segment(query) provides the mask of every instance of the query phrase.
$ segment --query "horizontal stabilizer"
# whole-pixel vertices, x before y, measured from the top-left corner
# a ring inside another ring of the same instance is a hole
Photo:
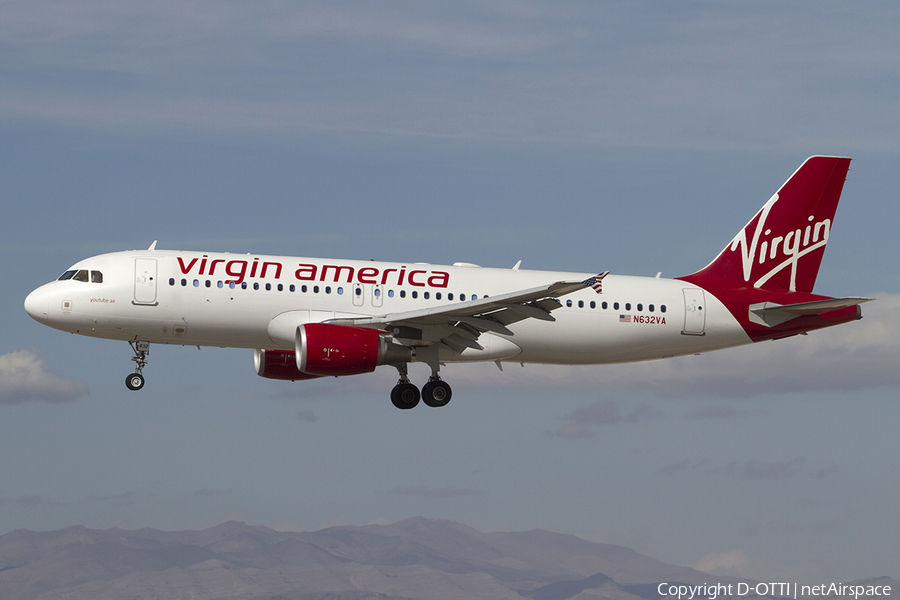
[[[749,321],[765,326],[772,327],[801,316],[820,315],[831,311],[858,305],[873,300],[870,298],[838,298],[785,305],[780,305],[769,302],[750,305],[749,310]]]

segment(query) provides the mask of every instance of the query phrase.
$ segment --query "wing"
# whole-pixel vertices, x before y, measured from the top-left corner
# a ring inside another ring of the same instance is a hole
[[[367,317],[329,320],[328,323],[382,329],[403,340],[406,345],[415,346],[429,345],[442,342],[457,352],[462,352],[465,348],[484,349],[477,341],[482,333],[489,332],[510,336],[515,335],[507,326],[513,323],[530,318],[548,321],[556,321],[550,312],[562,306],[558,297],[590,287],[597,288],[608,272],[595,276],[583,281],[560,281],[548,285],[470,301],[442,305],[431,308]]]

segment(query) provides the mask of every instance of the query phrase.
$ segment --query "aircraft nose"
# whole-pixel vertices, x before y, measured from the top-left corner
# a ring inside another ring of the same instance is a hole
[[[26,311],[31,317],[40,322],[46,321],[49,316],[49,296],[43,288],[38,288],[30,293],[26,298],[24,302],[24,307]]]

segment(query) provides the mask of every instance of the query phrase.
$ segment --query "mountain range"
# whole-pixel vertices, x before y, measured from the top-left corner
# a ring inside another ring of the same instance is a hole
[[[663,600],[657,591],[660,583],[677,584],[736,583],[745,579],[714,576],[685,567],[669,565],[620,546],[590,542],[574,536],[541,530],[521,532],[482,532],[460,523],[416,517],[389,525],[339,526],[312,532],[286,532],[231,521],[202,531],[165,532],[152,529],[90,529],[79,526],[48,532],[17,530],[0,537],[0,600],[133,600],[183,598],[198,600],[441,600],[520,599],[545,600]],[[879,585],[892,585],[893,598],[900,598],[900,581],[882,578]]]

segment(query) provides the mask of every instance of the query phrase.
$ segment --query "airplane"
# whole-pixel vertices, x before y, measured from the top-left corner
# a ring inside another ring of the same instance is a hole
[[[812,292],[851,158],[815,155],[807,159],[707,266],[692,274],[672,279],[616,275],[605,271],[594,274],[529,270],[488,268],[468,263],[446,265],[165,250],[155,248],[109,253],[81,260],[53,281],[30,292],[23,305],[28,314],[42,324],[70,333],[129,342],[136,371],[125,378],[128,390],[142,389],[150,344],[213,346],[253,349],[256,374],[266,378],[294,381],[368,373],[383,365],[397,368],[400,378],[389,394],[396,408],[411,409],[421,401],[435,408],[448,404],[453,390],[438,374],[445,364],[492,361],[502,370],[503,362],[579,365],[645,361],[700,353],[791,336],[860,319],[862,298],[832,298]],[[425,363],[432,372],[421,390],[408,379],[409,363]]]

